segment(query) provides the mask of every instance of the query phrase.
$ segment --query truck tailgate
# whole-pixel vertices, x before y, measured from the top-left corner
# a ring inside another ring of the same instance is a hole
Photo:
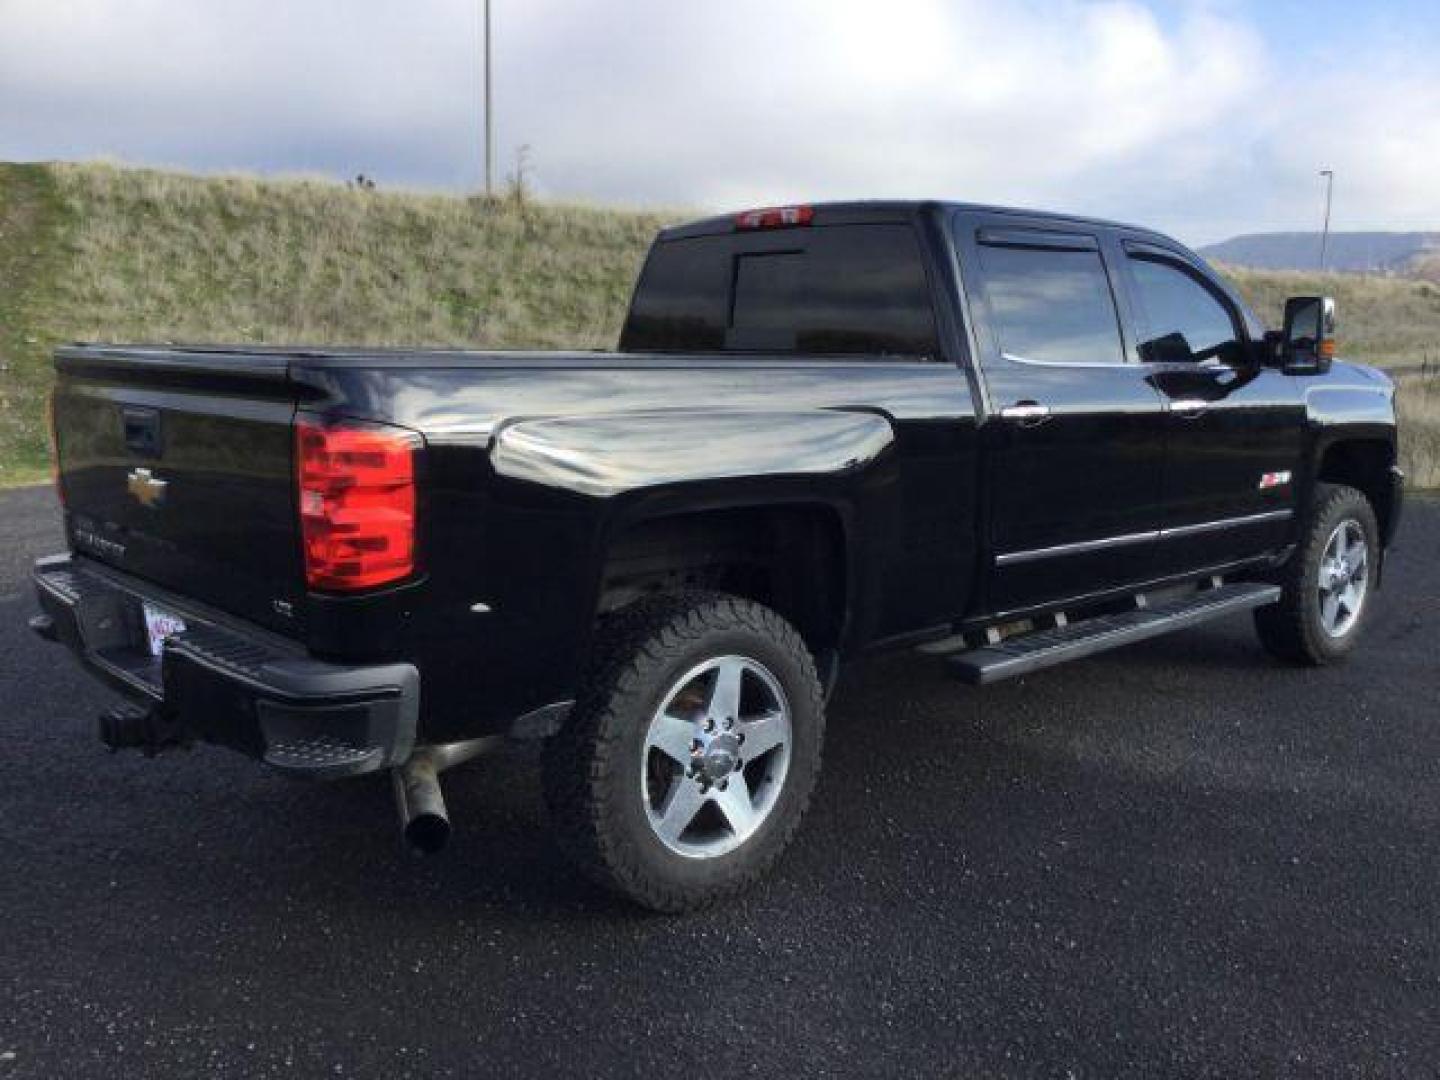
[[[68,537],[75,551],[186,596],[292,636],[302,636],[304,581],[292,463],[296,387],[289,381],[287,357],[229,351],[80,346],[61,350],[56,355],[55,431]]]

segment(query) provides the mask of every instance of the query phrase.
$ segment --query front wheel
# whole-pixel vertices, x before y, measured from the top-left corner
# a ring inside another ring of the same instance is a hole
[[[1380,550],[1377,524],[1372,506],[1361,492],[1347,486],[1322,484],[1317,489],[1313,510],[1296,548],[1281,572],[1282,597],[1277,603],[1255,611],[1255,623],[1262,644],[1276,656],[1297,663],[1322,666],[1340,660],[1354,648],[1376,583]]]
[[[544,766],[545,792],[561,841],[585,872],[607,887],[647,907],[673,912],[698,907],[738,891],[758,878],[788,844],[807,805],[818,771],[824,724],[821,688],[809,653],[796,631],[776,613],[751,601],[714,593],[691,592],[651,597],[631,605],[602,625],[588,686],[564,730],[547,744]]]

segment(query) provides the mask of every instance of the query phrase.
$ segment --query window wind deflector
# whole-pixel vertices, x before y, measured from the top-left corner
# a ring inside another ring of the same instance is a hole
[[[1168,260],[1174,262],[1185,264],[1189,262],[1181,253],[1158,244],[1144,241],[1127,239],[1123,241],[1124,250],[1129,254],[1137,256]]]
[[[1098,241],[1093,236],[1065,232],[1015,228],[1011,229],[984,228],[977,232],[978,243],[991,246],[1037,248],[1041,249],[1095,251],[1099,249]]]

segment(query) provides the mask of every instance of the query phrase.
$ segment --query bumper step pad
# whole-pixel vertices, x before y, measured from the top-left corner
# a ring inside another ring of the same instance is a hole
[[[1281,591],[1278,586],[1259,583],[1236,583],[1203,590],[1195,594],[1120,613],[1093,617],[1058,627],[1019,636],[1003,642],[948,656],[945,664],[956,677],[972,685],[984,685],[1157,636],[1278,601]]]
[[[321,736],[309,738],[295,738],[268,742],[263,761],[277,769],[303,774],[308,777],[322,777],[327,774],[348,775],[371,771],[381,766],[383,755],[380,748],[353,745],[336,739]]]

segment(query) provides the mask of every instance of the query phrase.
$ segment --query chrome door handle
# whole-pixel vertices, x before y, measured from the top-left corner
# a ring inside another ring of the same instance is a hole
[[[1170,401],[1167,406],[1168,411],[1186,419],[1191,419],[1199,417],[1207,411],[1210,403],[1200,399],[1182,399]]]
[[[1023,402],[1003,408],[999,415],[1006,420],[1016,421],[1024,425],[1034,425],[1044,421],[1050,417],[1051,411],[1048,406],[1033,402]]]

